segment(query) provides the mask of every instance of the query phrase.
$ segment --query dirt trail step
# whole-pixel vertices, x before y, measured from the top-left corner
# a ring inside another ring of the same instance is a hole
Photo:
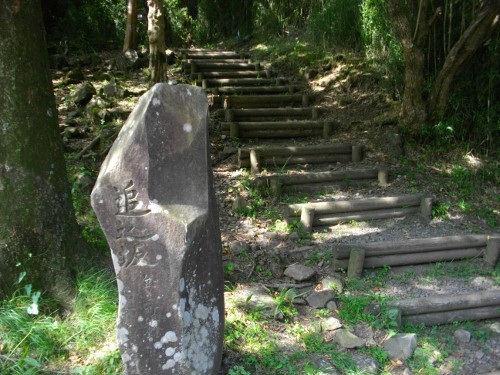
[[[200,86],[202,85],[202,79],[217,79],[240,78],[271,78],[271,74],[269,70],[260,70],[256,71],[250,70],[239,70],[233,71],[227,70],[229,71],[213,71],[205,72],[191,73],[191,79],[197,79],[197,85]]]

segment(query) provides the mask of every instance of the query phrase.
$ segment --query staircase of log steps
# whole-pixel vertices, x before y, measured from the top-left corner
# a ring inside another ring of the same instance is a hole
[[[332,185],[337,187],[370,181],[383,187],[389,184],[391,171],[383,168],[355,168],[339,171],[261,174],[262,167],[289,166],[301,164],[320,165],[335,163],[349,163],[354,166],[363,159],[364,145],[335,143],[333,138],[336,122],[322,119],[319,108],[314,106],[310,95],[302,93],[299,85],[291,84],[287,78],[278,77],[260,63],[252,60],[248,55],[229,50],[185,49],[180,51],[183,71],[208,93],[212,108],[224,111],[220,123],[220,133],[224,139],[233,138],[249,145],[238,149],[237,162],[239,168],[248,168],[254,176],[253,183],[257,187],[266,187],[276,197],[289,190],[312,192]],[[334,268],[347,269],[348,277],[360,277],[364,268],[408,265],[479,257],[483,257],[485,268],[493,268],[497,263],[500,247],[500,237],[496,235],[461,235],[455,236],[411,239],[402,241],[384,242],[339,246],[333,250]],[[300,221],[302,230],[311,232],[315,229],[344,222],[383,219],[419,215],[426,220],[430,219],[433,198],[418,194],[413,195],[389,196],[350,200],[336,200],[283,205],[283,217],[290,222]],[[490,292],[403,300],[395,302],[395,307],[400,308],[402,322],[438,324],[461,320],[500,318],[500,290]],[[312,141],[308,145],[289,146],[298,138]]]

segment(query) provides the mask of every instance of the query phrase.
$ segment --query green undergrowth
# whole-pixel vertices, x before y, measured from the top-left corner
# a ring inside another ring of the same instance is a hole
[[[63,369],[69,370],[73,373],[104,374],[120,373],[122,367],[121,360],[115,360],[112,367],[109,359],[117,356],[117,347],[113,343],[117,306],[117,293],[114,277],[108,271],[88,270],[77,277],[77,294],[72,311],[53,310],[53,303],[42,295],[36,302],[37,308],[33,310],[33,302],[31,290],[27,293],[28,289],[26,285],[20,286],[17,292],[8,300],[0,302],[0,373],[10,375],[53,373]],[[103,360],[107,362],[100,373],[90,371],[93,366],[97,366]],[[89,357],[93,357],[92,366],[83,365]]]

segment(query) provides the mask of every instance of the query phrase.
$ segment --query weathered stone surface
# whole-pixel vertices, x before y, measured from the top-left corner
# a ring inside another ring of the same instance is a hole
[[[334,317],[329,317],[321,321],[321,325],[322,331],[331,331],[336,330],[342,327],[341,321]]]
[[[285,276],[287,276],[297,281],[302,281],[307,280],[313,277],[316,273],[316,271],[312,268],[304,265],[298,264],[293,264],[289,266],[288,266],[284,272]]]
[[[332,276],[327,276],[322,279],[321,278],[321,283],[322,289],[330,289],[335,291],[338,293],[342,293],[343,291],[343,282],[339,278]]]
[[[361,373],[364,374],[375,374],[378,372],[379,366],[378,362],[373,358],[370,355],[361,353],[354,353],[352,356],[352,360],[355,362],[356,366]]]
[[[363,347],[365,345],[365,341],[352,333],[346,329],[341,329],[337,331],[333,341],[343,348],[348,349]]]
[[[312,366],[316,371],[313,373],[320,375],[339,375],[340,373],[334,366],[332,362],[323,356],[319,355],[313,355],[310,360]]]
[[[122,129],[102,166],[101,171],[92,194],[92,203],[110,245],[119,291],[118,342],[128,374],[217,374],[221,363],[223,330],[223,279],[220,234],[210,164],[207,122],[208,108],[206,96],[200,88],[184,85],[172,86],[157,84],[142,97]]]
[[[417,346],[417,340],[415,334],[396,334],[384,342],[383,346],[388,355],[391,360],[403,360],[408,358],[412,356]]]
[[[325,308],[328,302],[329,302],[335,298],[336,294],[333,290],[321,290],[319,291],[313,290],[306,298],[307,303],[312,307],[317,308]]]
[[[89,103],[92,98],[96,93],[96,91],[94,87],[91,82],[86,81],[80,85],[74,93],[73,96],[73,102],[77,105],[82,107]]]
[[[462,329],[457,329],[454,333],[454,337],[456,341],[463,343],[467,343],[470,342],[471,338],[471,334],[469,331]]]

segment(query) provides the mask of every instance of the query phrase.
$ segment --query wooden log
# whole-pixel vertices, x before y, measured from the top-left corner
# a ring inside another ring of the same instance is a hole
[[[402,324],[414,324],[435,325],[452,323],[459,321],[472,321],[490,319],[495,319],[500,317],[500,305],[495,306],[491,306],[457,310],[442,312],[414,315],[402,316]]]
[[[329,226],[351,221],[357,221],[376,220],[403,217],[411,215],[416,215],[419,211],[417,207],[413,207],[409,208],[395,208],[366,211],[331,214],[316,215],[314,225],[317,226]]]
[[[203,79],[224,78],[270,78],[267,71],[262,70],[260,71],[231,71],[209,72],[205,72],[191,73],[191,78],[198,80],[197,85],[200,86]]]
[[[213,60],[221,60],[230,59],[228,60],[240,59],[244,58],[239,54],[235,52],[232,52],[228,51],[224,53],[216,52],[206,53],[208,52],[202,53],[198,53],[190,52],[184,53],[185,58],[188,59],[195,59],[202,60],[200,59]]]
[[[227,60],[219,62],[216,62],[208,60],[191,60],[191,70],[194,63],[196,66],[196,70],[200,72],[211,71],[222,71],[247,70],[251,70],[256,71],[260,69],[260,64],[255,64],[247,63],[246,61],[238,62],[231,62]]]
[[[253,149],[251,150],[250,151],[250,158],[251,172],[252,174],[256,174],[260,173],[260,157],[257,151]]]
[[[280,179],[278,178],[274,178],[270,180],[270,189],[274,199],[277,200],[281,195],[282,187],[282,183]]]
[[[255,138],[255,139],[260,138],[274,139],[279,138],[291,138],[310,137],[321,136],[322,132],[322,129],[306,128],[299,128],[295,129],[275,129],[249,130],[241,131],[239,138],[244,138],[248,139]]]
[[[284,186],[318,183],[334,182],[350,180],[356,180],[377,179],[377,170],[373,169],[360,169],[358,170],[322,172],[312,172],[290,175],[284,174],[279,176],[283,182]],[[269,180],[269,176],[254,177],[253,183],[258,185],[260,180]]]
[[[315,212],[316,211],[312,208],[307,207],[302,210],[300,220],[301,225],[301,229],[306,232],[311,233],[313,229],[313,224]]]
[[[302,164],[321,163],[344,162],[350,160],[350,155],[337,154],[325,155],[316,155],[294,156],[285,157],[281,156],[273,157],[265,157],[260,153],[261,159],[261,165],[266,166],[272,166],[281,167],[284,165],[293,165]],[[239,160],[238,164],[240,168],[249,168],[250,164],[249,159]],[[274,131],[275,133],[278,131]]]
[[[334,123],[331,121],[326,121],[324,122],[323,133],[323,138],[328,138],[332,136]]]
[[[310,100],[309,96],[304,94],[303,96],[302,94],[302,106],[304,107],[308,107],[310,104]]]
[[[408,315],[424,314],[431,312],[441,312],[454,310],[474,308],[477,307],[496,306],[500,305],[500,290],[494,290],[492,291],[485,291],[456,295],[442,295],[418,298],[406,299],[388,302],[388,306],[397,308],[402,311],[403,316]]]
[[[231,110],[234,115],[234,121],[244,118],[253,117],[289,117],[310,117],[314,119],[315,108],[308,107],[310,108],[269,108],[233,109]]]
[[[328,144],[312,146],[297,146],[271,147],[267,146],[254,148],[259,150],[259,152],[262,157],[277,156],[300,156],[313,155],[336,154],[341,154],[348,155],[350,159],[352,145],[348,143],[343,144]],[[248,158],[250,149],[246,148],[241,148],[238,150],[239,154],[239,159],[243,159]]]
[[[255,95],[233,96],[225,96],[223,100],[224,100],[224,108],[257,108],[276,107],[289,105],[293,104],[302,103],[303,95],[297,94],[290,94],[286,95]]]
[[[292,93],[297,91],[297,87],[292,85],[277,85],[275,86],[234,86],[211,88],[207,88],[207,92],[212,92],[216,94],[227,95],[236,95],[259,94],[275,94]]]
[[[230,130],[230,137],[233,138],[239,138],[240,134],[240,132],[239,128],[238,123],[231,123]]]
[[[462,259],[468,259],[478,257],[482,255],[483,251],[477,248],[463,248],[461,249],[451,249],[427,252],[415,253],[394,254],[379,256],[374,256],[366,257],[365,262],[365,268],[377,268],[385,266],[397,266],[429,263]]]
[[[194,63],[196,66],[195,70],[200,71],[210,71],[204,66],[207,64],[229,64],[227,65],[236,64],[249,64],[247,59],[238,58],[228,59],[230,58],[214,59],[201,59],[197,57],[194,57],[189,59],[182,61],[181,66],[184,71],[188,73],[193,73],[192,68]],[[256,70],[252,68],[253,69],[240,69],[243,70]]]
[[[388,185],[389,175],[389,174],[388,170],[383,169],[378,171],[378,184],[383,187]]]
[[[483,235],[461,235],[457,236],[436,237],[416,239],[410,239],[402,241],[390,241],[376,242],[364,244],[357,244],[356,247],[362,247],[365,249],[367,258],[372,256],[430,252],[442,250],[451,250],[467,248],[476,248],[478,249],[486,247],[487,240],[487,236]],[[351,248],[340,249],[335,251],[335,256],[341,259],[348,259]]]
[[[352,250],[350,256],[348,266],[348,272],[347,274],[349,279],[355,279],[360,278],[362,274],[365,257],[365,253],[364,249],[358,248]]]
[[[266,121],[222,122],[221,125],[221,131],[227,131],[232,123],[237,123],[240,129],[245,130],[273,130],[284,130],[301,129],[305,130],[310,129],[316,129],[322,132],[323,126],[323,121],[309,121],[311,120],[301,121],[298,120],[294,121]],[[226,110],[226,120],[230,119],[234,114],[233,110]]]
[[[431,218],[432,210],[432,198],[428,197],[422,197],[421,203],[420,206],[420,212],[421,216],[428,220],[432,219]]]
[[[287,206],[291,213],[296,216],[299,214],[303,207],[307,206],[314,207],[317,214],[326,214],[359,211],[365,211],[390,208],[413,207],[418,207],[421,199],[421,195],[413,194],[415,195],[405,195],[389,197],[380,197],[359,199],[355,200],[335,201],[320,202],[299,204],[292,204]]]
[[[202,79],[202,87],[205,88],[217,87],[226,86],[252,86],[275,85],[282,85],[283,81],[279,80],[264,78],[228,78],[226,79],[223,78],[219,79]],[[221,92],[221,90],[218,91]]]
[[[489,236],[487,240],[486,249],[484,255],[485,269],[493,269],[496,265],[499,257],[500,249],[500,236]]]
[[[363,147],[359,145],[353,145],[352,148],[352,162],[359,162],[362,160],[363,154]]]

